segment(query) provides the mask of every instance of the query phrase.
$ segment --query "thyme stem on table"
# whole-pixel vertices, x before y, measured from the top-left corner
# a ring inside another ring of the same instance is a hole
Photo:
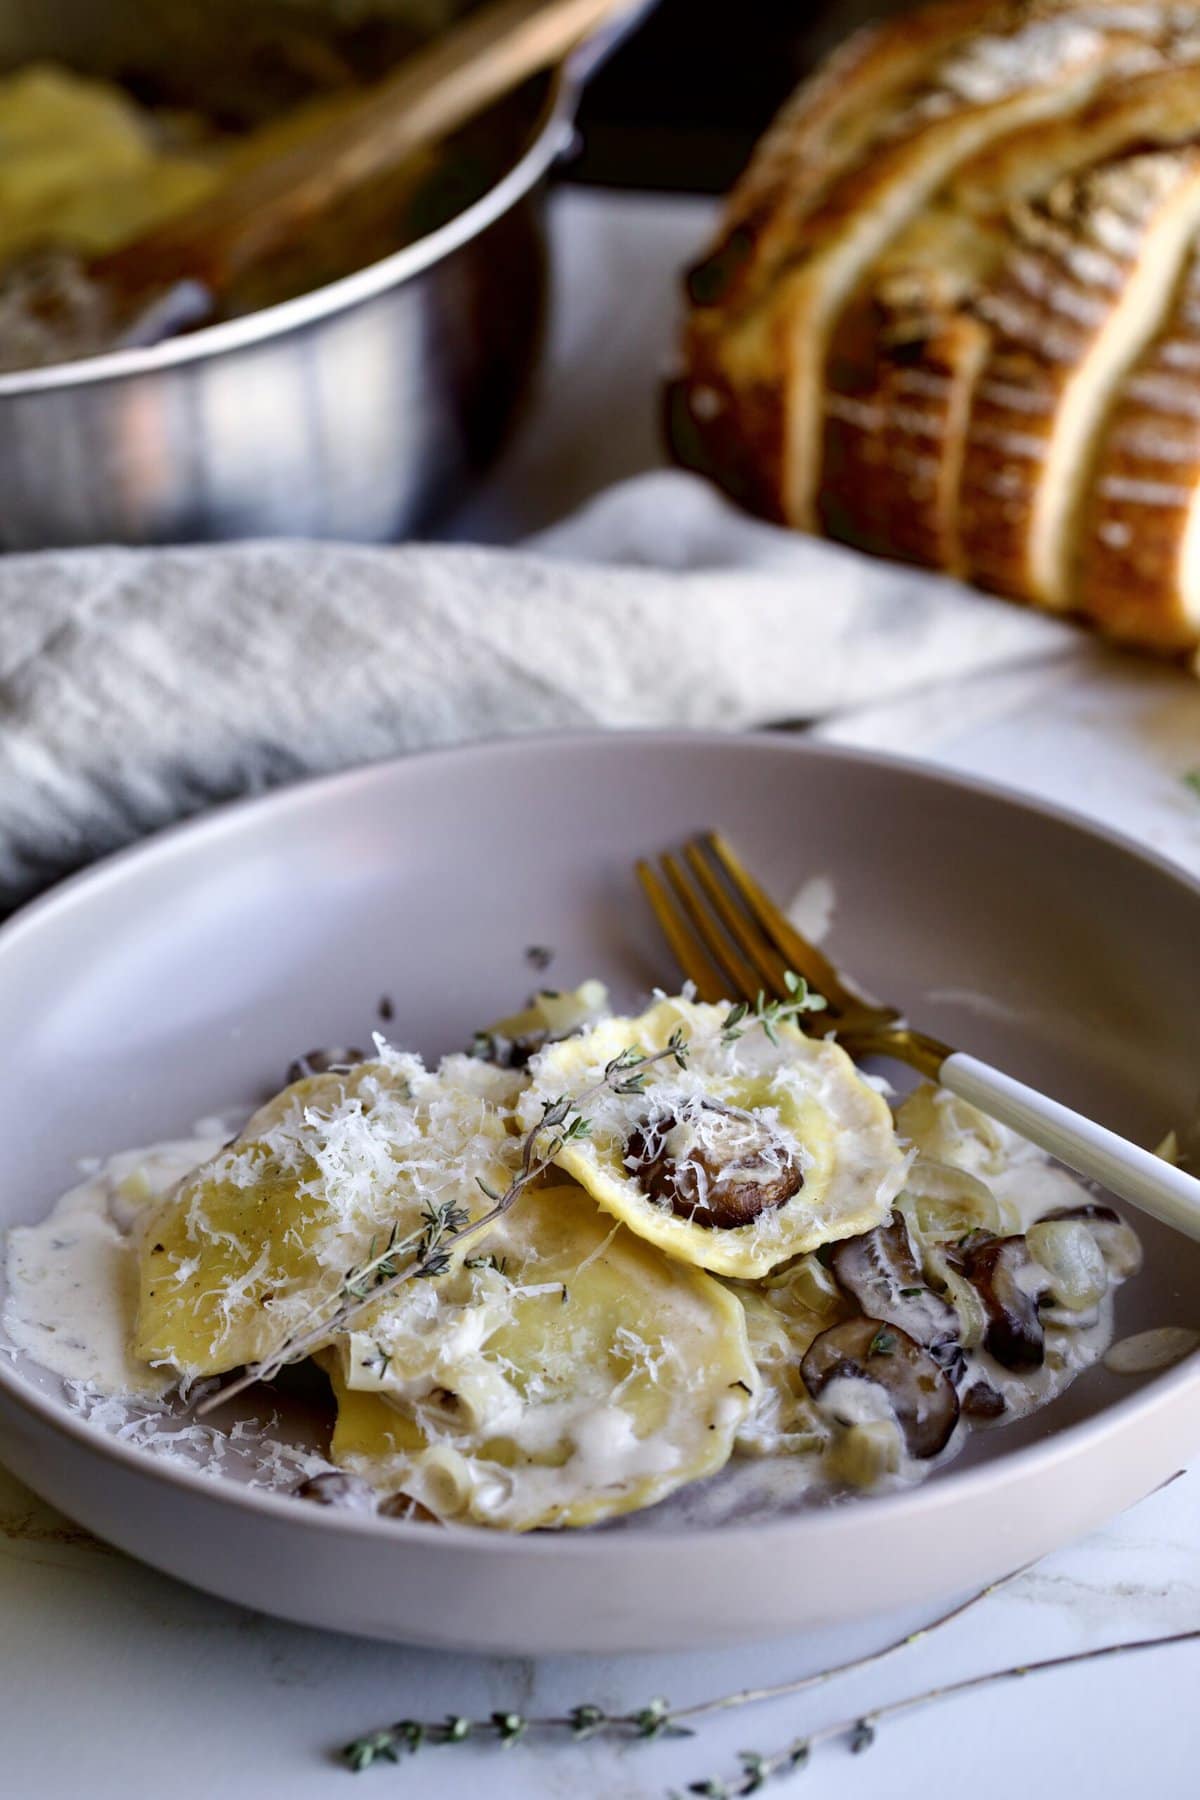
[[[851,1716],[818,1729],[771,1753],[741,1752],[742,1771],[729,1778],[712,1777],[689,1783],[683,1791],[671,1790],[667,1800],[684,1800],[684,1796],[697,1796],[704,1800],[736,1800],[758,1793],[769,1780],[795,1772],[807,1764],[814,1749],[842,1739],[851,1753],[860,1753],[873,1745],[880,1723],[937,1703],[1004,1682],[1103,1660],[1113,1656],[1200,1642],[1200,1628],[1145,1639],[1129,1640],[990,1671],[938,1686],[885,1704],[864,1715]]]
[[[601,1737],[648,1741],[665,1737],[693,1735],[686,1720],[726,1708],[797,1693],[853,1669],[869,1666],[962,1614],[1004,1584],[997,1582],[925,1628],[857,1661],[790,1683],[740,1693],[675,1711],[660,1697],[635,1712],[611,1713],[596,1705],[580,1704],[564,1715],[531,1718],[514,1711],[493,1713],[483,1722],[452,1714],[437,1723],[406,1719],[350,1742],[341,1752],[341,1759],[352,1772],[362,1772],[378,1762],[394,1762],[425,1747],[485,1739],[506,1749],[531,1735],[565,1735],[575,1742]],[[879,1725],[913,1711],[1000,1683],[1127,1654],[1200,1642],[1200,1628],[1145,1639],[1129,1640],[982,1673],[928,1689],[818,1728],[771,1752],[742,1751],[740,1772],[732,1776],[702,1778],[668,1794],[668,1800],[696,1796],[703,1800],[738,1800],[757,1793],[770,1781],[801,1770],[820,1747],[842,1740],[850,1752],[857,1755],[874,1745]]]
[[[520,1736],[531,1730],[538,1734],[568,1734],[577,1741],[598,1736],[623,1739],[645,1739],[666,1735],[691,1735],[694,1722],[717,1713],[799,1695],[843,1675],[868,1669],[955,1621],[1026,1571],[1022,1568],[988,1585],[934,1619],[931,1623],[858,1658],[779,1683],[736,1691],[673,1709],[661,1697],[634,1711],[613,1714],[594,1704],[580,1704],[565,1715],[531,1718],[511,1713],[494,1713],[488,1721],[474,1721],[450,1714],[443,1722],[404,1720],[355,1740],[342,1751],[343,1759],[357,1772],[380,1760],[397,1760],[399,1750],[413,1751],[425,1744],[456,1743],[471,1735],[498,1734],[498,1719],[521,1719]]]
[[[310,1325],[290,1334],[270,1356],[248,1366],[239,1377],[206,1396],[194,1409],[200,1417],[252,1387],[275,1377],[286,1366],[307,1357],[333,1334],[341,1332],[376,1301],[412,1280],[437,1277],[449,1267],[450,1252],[483,1234],[512,1207],[527,1186],[550,1167],[567,1141],[588,1136],[591,1125],[583,1109],[602,1093],[632,1094],[642,1092],[648,1067],[668,1059],[685,1068],[689,1046],[681,1030],[675,1030],[664,1049],[646,1054],[628,1048],[610,1061],[600,1079],[573,1098],[565,1095],[544,1104],[541,1117],[524,1138],[517,1171],[502,1194],[478,1183],[493,1205],[476,1219],[470,1219],[465,1209],[449,1203],[425,1209],[423,1228],[398,1241],[395,1227],[383,1252],[370,1256],[344,1276],[339,1295],[324,1302],[335,1307],[330,1313],[317,1308]]]

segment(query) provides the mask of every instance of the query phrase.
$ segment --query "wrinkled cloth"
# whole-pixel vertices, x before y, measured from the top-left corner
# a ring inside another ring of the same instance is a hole
[[[970,592],[947,580],[874,560],[746,518],[694,477],[663,470],[616,486],[569,520],[516,550],[434,545],[381,548],[282,541],[154,550],[94,549],[0,559],[0,908],[7,909],[100,854],[221,800],[401,752],[512,733],[579,727],[744,727],[820,720],[936,687],[944,697],[969,676],[1080,654],[1073,627]]]

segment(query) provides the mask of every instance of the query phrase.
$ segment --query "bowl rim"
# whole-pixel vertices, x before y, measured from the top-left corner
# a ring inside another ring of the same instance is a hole
[[[412,280],[483,233],[529,195],[572,142],[584,72],[569,60],[553,76],[522,153],[480,197],[434,230],[367,266],[285,301],[145,347],[115,350],[31,369],[0,374],[0,400],[154,374],[245,349],[335,317]]]
[[[158,831],[72,875],[0,922],[0,957],[47,916],[85,903],[90,889],[123,879],[142,862],[172,856],[177,845],[218,838],[266,809],[284,813],[318,795],[391,782],[404,767],[421,768],[568,749],[592,755],[630,748],[648,752],[719,748],[732,755],[769,751],[786,756],[875,768],[1021,810],[1103,843],[1162,875],[1200,903],[1200,879],[1137,840],[1057,803],[1042,800],[988,778],[943,770],[918,758],[798,738],[767,731],[732,734],[716,730],[540,731],[424,750],[294,782],[282,788],[224,803]],[[640,1532],[627,1522],[618,1537],[623,1555],[668,1555],[695,1546],[725,1546],[818,1528],[838,1539],[870,1520],[901,1524],[915,1513],[969,1503],[979,1491],[1015,1485],[1089,1449],[1094,1451],[1125,1428],[1127,1419],[1173,1406],[1180,1393],[1200,1390],[1200,1354],[1196,1353],[1091,1418],[1063,1426],[1043,1442],[1019,1447],[978,1468],[945,1470],[934,1483],[742,1525],[658,1528]],[[40,1424],[120,1467],[214,1501],[317,1531],[346,1533],[380,1543],[428,1544],[428,1526],[422,1523],[299,1505],[292,1495],[254,1488],[208,1472],[159,1459],[100,1430],[20,1377],[6,1359],[0,1359],[0,1394]],[[611,1532],[498,1532],[481,1526],[450,1525],[451,1543],[527,1557],[562,1556],[585,1559],[613,1555],[618,1539]]]

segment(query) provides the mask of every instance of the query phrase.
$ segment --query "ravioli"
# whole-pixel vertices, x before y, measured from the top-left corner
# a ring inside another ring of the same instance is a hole
[[[514,1530],[585,1525],[647,1505],[725,1465],[758,1386],[741,1307],[734,1295],[699,1270],[676,1263],[602,1214],[582,1188],[560,1185],[527,1190],[469,1258],[438,1280],[404,1286],[380,1301],[357,1329],[323,1357],[339,1401],[332,1460],[383,1490],[411,1496],[440,1518]]]
[[[139,1261],[139,1297],[134,1354],[145,1362],[170,1365],[189,1380],[229,1370],[272,1354],[292,1331],[308,1325],[314,1308],[337,1299],[346,1275],[395,1232],[400,1243],[420,1233],[426,1208],[452,1203],[479,1212],[486,1207],[477,1183],[505,1187],[518,1156],[509,1109],[521,1078],[463,1057],[448,1058],[437,1072],[428,1072],[418,1058],[394,1052],[380,1041],[377,1057],[343,1072],[322,1073],[294,1083],[256,1113],[238,1138],[188,1177],[147,1219]]]
[[[610,1086],[584,1103],[590,1133],[565,1142],[555,1160],[586,1187],[601,1207],[674,1258],[729,1277],[761,1277],[789,1258],[873,1227],[885,1217],[903,1180],[907,1160],[896,1139],[889,1109],[840,1047],[828,1040],[810,1040],[788,1022],[774,1026],[774,1040],[752,1020],[731,1043],[723,1030],[727,1009],[680,999],[662,999],[641,1017],[609,1019],[575,1038],[549,1046],[529,1062],[531,1085],[517,1107],[524,1128],[535,1124],[543,1105],[564,1095],[577,1098],[604,1079],[605,1067],[626,1049],[652,1056],[680,1029],[690,1045],[686,1069],[667,1059],[648,1068],[641,1093],[618,1093]]]

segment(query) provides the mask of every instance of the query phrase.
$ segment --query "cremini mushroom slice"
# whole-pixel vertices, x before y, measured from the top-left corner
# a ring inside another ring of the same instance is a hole
[[[1001,1365],[1011,1370],[1040,1368],[1045,1356],[1045,1337],[1038,1307],[1039,1298],[1048,1291],[1048,1283],[1032,1257],[1024,1235],[1000,1238],[982,1238],[959,1247],[955,1259],[962,1274],[981,1299],[987,1318],[983,1341],[984,1347]]]
[[[959,1318],[955,1308],[929,1286],[916,1259],[905,1219],[895,1210],[886,1223],[861,1236],[839,1242],[826,1251],[831,1269],[841,1289],[865,1314],[899,1326],[918,1343],[925,1347],[944,1368],[961,1362]]]
[[[835,1043],[807,1038],[789,1022],[776,1022],[769,1033],[751,1016],[733,1033],[726,1029],[728,1008],[681,999],[663,999],[638,1018],[612,1018],[572,1039],[546,1047],[529,1065],[531,1085],[518,1104],[522,1125],[532,1126],[546,1103],[590,1089],[603,1080],[606,1067],[625,1052],[651,1057],[664,1051],[676,1031],[687,1041],[686,1067],[666,1058],[648,1066],[635,1089],[608,1090],[588,1103],[589,1132],[563,1144],[558,1164],[586,1187],[601,1207],[673,1257],[723,1275],[753,1279],[820,1245],[870,1229],[887,1216],[907,1169],[886,1104]]]
[[[804,1180],[798,1150],[754,1112],[707,1099],[683,1103],[677,1111],[650,1111],[645,1121],[634,1129],[626,1142],[625,1167],[637,1177],[649,1197],[682,1218],[702,1226],[734,1228],[784,1204],[800,1191]]]
[[[599,980],[589,979],[573,990],[541,989],[531,997],[526,1008],[490,1024],[475,1033],[470,1052],[472,1056],[509,1069],[523,1069],[531,1057],[548,1043],[560,1041],[581,1031],[609,1015],[608,990]]]
[[[375,1513],[379,1496],[369,1483],[354,1475],[335,1469],[320,1472],[303,1480],[291,1491],[299,1498],[323,1507],[362,1513]]]
[[[824,1412],[853,1425],[864,1422],[864,1408],[858,1391],[865,1383],[882,1392],[902,1431],[909,1454],[919,1461],[938,1455],[950,1439],[959,1418],[959,1399],[953,1383],[931,1354],[900,1327],[878,1319],[854,1318],[829,1328],[813,1341],[801,1364],[805,1384]]]
[[[966,1387],[962,1393],[960,1402],[962,1414],[973,1421],[992,1421],[1004,1415],[1008,1409],[1008,1404],[1003,1394],[981,1375],[977,1375]]]

